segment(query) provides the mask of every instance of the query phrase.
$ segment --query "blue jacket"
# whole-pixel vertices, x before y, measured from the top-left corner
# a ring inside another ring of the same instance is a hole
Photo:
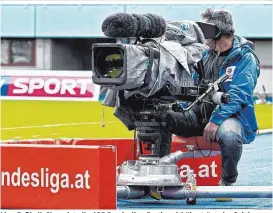
[[[219,77],[228,72],[231,78],[223,83],[223,92],[227,92],[230,96],[230,103],[221,105],[221,107],[217,106],[211,115],[210,122],[220,125],[224,120],[230,117],[236,117],[240,122],[246,134],[247,143],[252,142],[255,138],[258,127],[255,114],[254,107],[253,94],[258,78],[260,74],[260,70],[259,61],[254,52],[253,48],[252,43],[241,37],[235,36],[233,42],[233,46],[229,54],[223,63],[218,73]],[[205,50],[203,58],[204,64],[210,52]],[[193,75],[194,79],[199,76]]]

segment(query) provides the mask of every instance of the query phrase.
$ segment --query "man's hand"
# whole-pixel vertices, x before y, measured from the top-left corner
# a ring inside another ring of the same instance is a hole
[[[206,126],[204,130],[203,137],[206,142],[215,142],[216,140],[216,132],[219,127],[218,125],[211,122],[209,122]]]

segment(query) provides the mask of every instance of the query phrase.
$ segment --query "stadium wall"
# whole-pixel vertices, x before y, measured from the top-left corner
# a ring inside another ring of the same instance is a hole
[[[119,12],[138,13],[156,13],[163,16],[167,20],[200,20],[200,13],[204,11],[208,8],[224,8],[232,11],[236,33],[239,35],[250,38],[272,38],[272,5],[257,4],[253,5],[223,5],[219,4],[185,5],[115,5],[110,5],[2,5],[1,10],[1,37],[37,37],[41,38],[66,37],[70,38],[73,37],[86,37],[90,38],[95,37],[105,37],[101,31],[101,24],[107,15]]]
[[[23,69],[38,70],[91,70],[91,48],[93,43],[102,41],[105,37],[101,30],[101,22],[110,14],[119,12],[140,13],[156,13],[163,16],[167,20],[181,20],[185,19],[196,20],[200,20],[200,13],[209,8],[224,8],[232,11],[236,34],[246,37],[255,43],[256,50],[261,62],[262,68],[268,69],[272,69],[272,16],[271,5],[204,5],[116,5],[111,5],[2,5],[1,10],[1,34],[2,54],[1,61],[2,69],[9,70]],[[11,49],[15,49],[21,57],[17,57],[18,63],[12,63],[4,57],[11,53]],[[22,64],[22,51],[31,52],[28,48],[32,48],[32,53],[29,59],[25,59]],[[30,44],[23,50],[24,43],[28,42]],[[6,44],[4,43],[8,43],[9,49],[3,48]]]
[[[77,54],[77,51],[73,51],[73,44],[70,43],[72,42],[65,42],[63,39],[59,40],[53,39],[52,41],[51,39],[52,52],[51,56],[52,60],[51,69],[56,70],[82,70],[82,58],[80,54]]]
[[[255,45],[255,50],[262,66],[264,68],[272,68],[272,40],[253,40]]]
[[[236,31],[236,34],[243,36],[254,42],[256,51],[261,63],[261,75],[255,90],[256,93],[263,93],[265,87],[268,94],[272,92],[272,17],[271,5],[175,5],[111,5],[2,5],[1,10],[1,44],[2,48],[1,55],[1,70],[60,70],[67,71],[71,70],[80,71],[84,70],[86,71],[91,70],[91,48],[93,43],[102,42],[116,42],[116,39],[109,39],[105,38],[101,31],[101,24],[105,17],[110,14],[119,12],[140,13],[156,13],[163,16],[168,20],[181,20],[185,19],[200,20],[200,13],[209,8],[226,8],[232,12]],[[12,63],[11,59],[14,55],[10,55],[11,49],[15,49],[16,63]]]

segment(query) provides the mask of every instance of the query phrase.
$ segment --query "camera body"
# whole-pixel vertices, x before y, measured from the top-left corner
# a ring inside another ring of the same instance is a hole
[[[195,86],[191,76],[181,64],[180,60],[175,57],[155,40],[150,39],[146,39],[134,44],[94,44],[92,50],[92,58],[93,82],[116,92],[116,108],[114,114],[127,126],[128,130],[138,130],[139,154],[143,157],[162,157],[170,153],[170,147],[172,135],[167,129],[165,121],[165,114],[170,110],[184,112],[179,102],[194,102],[209,88],[209,84]],[[191,71],[199,73],[199,82],[202,82],[203,71],[202,59],[195,63],[187,64]],[[179,43],[170,42],[164,43],[173,47],[182,47]],[[151,151],[150,156],[145,155],[142,148],[145,143],[145,149]],[[190,83],[185,83],[185,78],[191,81]]]
[[[195,106],[202,103],[205,98],[209,96],[220,103],[224,98],[218,92],[219,84],[226,80],[228,76],[223,76],[215,82],[206,81],[202,61],[202,54],[205,49],[203,33],[197,23],[191,21],[165,22],[162,18],[152,15],[137,16],[133,20],[129,14],[116,14],[105,20],[105,35],[116,37],[128,37],[127,31],[132,36],[140,36],[144,38],[137,37],[134,44],[94,44],[92,48],[92,60],[93,82],[108,89],[103,105],[115,107],[114,115],[122,121],[128,129],[135,130],[134,147],[138,146],[139,159],[126,161],[118,167],[117,185],[129,187],[135,199],[163,191],[165,187],[183,187],[177,168],[176,162],[183,157],[183,152],[179,151],[170,154],[172,138],[172,133],[169,127],[168,112],[174,111],[188,114],[182,118],[197,123],[199,118],[193,119],[191,109]],[[107,28],[109,22],[114,23],[118,22],[120,27]],[[199,77],[197,85],[191,76],[197,72]],[[146,19],[155,24],[145,27]],[[134,20],[136,21],[134,31],[132,28]],[[197,129],[197,125],[193,125]]]
[[[93,82],[109,89],[104,100],[104,105],[115,107],[114,115],[122,121],[129,130],[134,130],[138,131],[139,152],[143,158],[142,145],[146,144],[145,148],[151,151],[150,155],[144,157],[162,157],[170,153],[171,134],[168,130],[165,121],[165,116],[169,110],[181,112],[183,113],[190,110],[196,105],[200,104],[206,97],[211,96],[210,99],[220,104],[228,100],[228,96],[218,93],[218,85],[221,81],[225,80],[226,76],[222,77],[218,81],[214,82],[204,78],[205,74],[202,62],[202,54],[205,49],[203,33],[197,23],[190,21],[168,22],[163,36],[159,38],[146,37],[143,40],[136,36],[134,44],[105,43],[94,44],[92,48],[92,58]],[[192,77],[196,71],[199,77],[197,86]],[[188,103],[192,103],[183,108],[179,102]],[[110,20],[117,21],[114,15]],[[126,20],[129,14],[123,14]],[[111,31],[113,33],[120,29],[116,29]],[[126,30],[122,29],[123,34]]]
[[[193,84],[193,80],[191,76],[192,72],[197,71],[200,73],[197,66],[187,64],[188,71],[181,65],[177,58],[173,57],[171,53],[163,50],[164,48],[158,46],[159,44],[151,39],[146,39],[137,44],[125,44],[103,43],[94,44],[92,48],[92,66],[93,74],[92,79],[94,83],[115,91],[127,91],[126,99],[132,94],[133,95],[137,94],[146,97],[152,97],[154,94],[159,93],[166,98],[171,96],[178,100],[192,101],[196,99],[199,89],[199,94],[207,88],[207,85],[199,85],[198,87]],[[164,65],[162,69],[160,62],[165,59]],[[166,90],[165,86],[168,86],[168,91]],[[201,59],[197,64],[202,63]],[[169,58],[173,59],[168,61]],[[176,46],[180,46],[178,43]],[[200,76],[200,81],[202,77]]]

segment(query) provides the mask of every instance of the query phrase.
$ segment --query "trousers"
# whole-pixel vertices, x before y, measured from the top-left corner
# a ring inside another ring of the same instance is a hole
[[[242,127],[240,123],[237,119],[232,117],[225,120],[219,127],[216,133],[216,141],[219,145],[221,150],[221,157],[222,161],[221,176],[222,181],[226,182],[231,184],[236,182],[238,176],[238,172],[237,167],[242,154],[243,144],[246,140],[246,136]],[[192,110],[184,113],[171,111],[167,113],[165,119],[168,130],[173,134],[184,137],[202,136],[205,126],[200,120],[197,114]]]

